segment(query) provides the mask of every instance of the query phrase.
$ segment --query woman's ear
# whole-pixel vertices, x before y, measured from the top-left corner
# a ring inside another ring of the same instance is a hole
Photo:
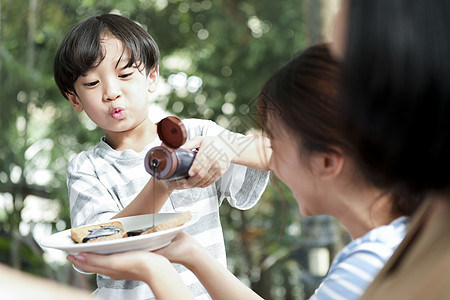
[[[83,110],[82,104],[81,103],[78,98],[75,94],[75,93],[66,92],[66,95],[69,100],[71,103],[73,107],[76,112],[82,112]]]
[[[152,93],[156,91],[159,75],[159,66],[157,66],[151,70],[148,76],[148,90],[151,94]]]
[[[311,158],[311,161],[314,173],[323,179],[332,179],[338,176],[341,172],[344,166],[345,159],[342,153],[338,148],[336,152],[324,153],[314,153]]]

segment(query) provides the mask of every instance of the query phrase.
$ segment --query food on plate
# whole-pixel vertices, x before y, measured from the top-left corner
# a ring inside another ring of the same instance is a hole
[[[191,220],[192,216],[190,212],[185,212],[177,216],[169,219],[155,226],[135,230],[125,231],[121,222],[117,221],[113,221],[95,225],[91,225],[73,228],[71,230],[71,238],[77,243],[86,243],[109,240],[134,236],[147,234],[149,233],[167,230],[173,228],[180,226]]]
[[[71,229],[71,238],[77,243],[88,243],[92,242],[109,240],[121,238],[125,235],[125,232],[122,223],[118,221],[113,221],[101,224],[78,227]]]
[[[150,227],[148,228],[137,230],[127,232],[126,235],[129,236],[141,235],[150,233],[155,232],[166,230],[180,226],[191,220],[192,216],[190,212],[189,211],[181,214],[177,216],[167,220],[155,226]]]
[[[161,231],[180,226],[191,220],[192,216],[190,212],[188,211],[177,216],[159,224],[155,226],[153,231],[148,231],[150,232],[154,232]],[[145,234],[145,233],[146,232],[142,233]]]

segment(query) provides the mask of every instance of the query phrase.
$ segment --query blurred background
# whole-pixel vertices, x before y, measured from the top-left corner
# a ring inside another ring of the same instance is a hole
[[[103,132],[83,114],[77,114],[59,92],[53,80],[53,58],[59,44],[71,26],[88,16],[105,13],[116,13],[130,18],[142,25],[155,39],[161,52],[159,89],[154,97],[149,117],[156,122],[166,115],[172,114],[185,118],[191,117],[210,119],[231,130],[246,133],[254,128],[256,120],[256,97],[264,82],[283,64],[292,58],[310,44],[330,40],[331,24],[340,0],[226,0],[82,0],[0,0],[0,256],[0,262],[26,272],[90,291],[95,290],[95,276],[76,273],[65,259],[66,252],[40,248],[39,241],[52,233],[70,228],[69,209],[65,176],[68,162],[78,153],[97,144]],[[274,177],[271,182],[258,205],[249,211],[234,210],[225,204],[221,207],[230,270],[265,299],[304,299],[312,293],[325,274],[334,256],[350,238],[335,220],[326,216],[302,218],[292,194]]]

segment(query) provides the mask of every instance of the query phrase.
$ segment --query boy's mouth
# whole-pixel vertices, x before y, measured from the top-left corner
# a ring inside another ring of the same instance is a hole
[[[113,109],[111,113],[111,116],[115,119],[119,120],[124,118],[125,114],[125,109],[124,109],[120,107],[117,107]]]

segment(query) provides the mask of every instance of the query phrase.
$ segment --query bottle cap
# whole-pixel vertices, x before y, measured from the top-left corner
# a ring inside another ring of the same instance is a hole
[[[144,160],[144,164],[146,171],[157,179],[167,179],[171,177],[175,172],[178,166],[178,161],[174,151],[167,149],[166,147],[158,146],[159,147],[154,147],[148,151],[146,155]]]
[[[186,142],[187,138],[187,132],[185,127],[181,120],[177,117],[173,116],[170,116],[163,119],[157,123],[157,132],[159,137],[164,144],[169,147],[175,149],[180,147]]]

